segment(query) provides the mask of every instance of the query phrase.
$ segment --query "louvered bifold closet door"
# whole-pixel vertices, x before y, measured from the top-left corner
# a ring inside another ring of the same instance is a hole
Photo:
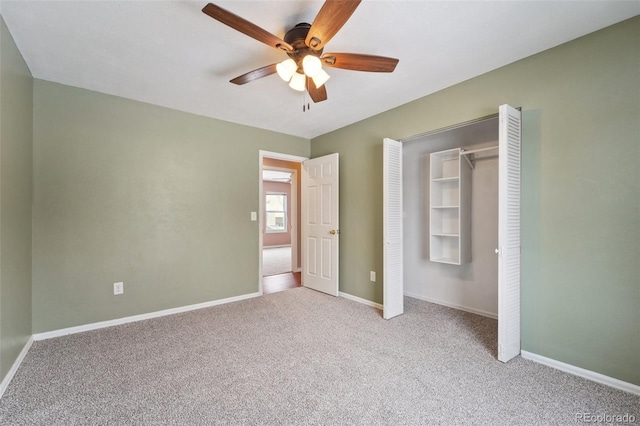
[[[403,211],[402,188],[402,143],[394,140],[385,138],[383,144],[383,239],[384,243],[383,254],[383,318],[389,319],[404,313],[403,294]]]
[[[520,204],[521,182],[521,112],[508,105],[501,105],[499,109],[499,202],[498,269],[498,298],[498,360],[505,362],[520,354],[520,249]]]

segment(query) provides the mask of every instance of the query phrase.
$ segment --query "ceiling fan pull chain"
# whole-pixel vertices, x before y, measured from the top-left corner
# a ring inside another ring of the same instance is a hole
[[[303,92],[303,112],[305,112],[309,110],[310,108],[310,104],[306,99],[306,92],[307,91]]]

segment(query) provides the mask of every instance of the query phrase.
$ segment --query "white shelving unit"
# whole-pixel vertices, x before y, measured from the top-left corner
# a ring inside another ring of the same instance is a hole
[[[470,241],[471,227],[470,213],[471,191],[471,168],[468,162],[461,154],[461,148],[457,148],[449,150],[431,153],[430,162],[430,261],[458,265],[471,262],[471,245]]]

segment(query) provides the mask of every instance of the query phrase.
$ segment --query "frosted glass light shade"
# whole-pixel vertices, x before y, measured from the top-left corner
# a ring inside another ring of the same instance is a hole
[[[320,60],[318,57],[311,55],[306,55],[303,59],[302,64],[304,72],[307,76],[312,78],[318,74],[322,69],[322,65]]]
[[[289,84],[290,87],[295,90],[300,91],[304,91],[306,87],[306,76],[303,74],[297,72],[295,73],[294,73]]]
[[[276,68],[278,74],[284,81],[289,82],[297,69],[297,63],[292,59],[290,58],[278,64],[277,63]]]
[[[320,70],[316,75],[312,77],[312,79],[316,87],[316,88],[320,88],[330,77],[323,69],[320,69]]]

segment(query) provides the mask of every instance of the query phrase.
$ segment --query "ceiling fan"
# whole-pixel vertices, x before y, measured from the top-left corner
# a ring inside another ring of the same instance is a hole
[[[354,12],[361,0],[326,0],[312,24],[299,23],[287,32],[282,39],[246,20],[220,7],[210,3],[203,8],[204,13],[230,27],[274,48],[282,50],[288,55],[289,59],[250,71],[231,80],[231,83],[242,85],[263,77],[276,73],[294,89],[300,91],[307,90],[313,102],[320,102],[328,99],[325,84],[330,76],[322,69],[322,65],[349,70],[375,72],[393,72],[398,62],[398,59],[372,55],[349,53],[323,53],[324,47],[342,27]]]

